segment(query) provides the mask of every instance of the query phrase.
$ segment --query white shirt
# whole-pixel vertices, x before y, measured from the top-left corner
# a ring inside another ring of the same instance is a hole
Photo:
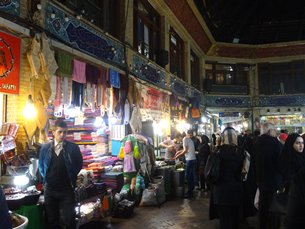
[[[62,143],[63,142],[56,142],[54,139],[54,147],[55,145],[54,150],[57,156],[59,155],[63,148]]]
[[[188,160],[196,160],[195,150],[194,143],[189,137],[184,137],[183,140],[183,146],[184,148],[188,148],[188,150],[185,155],[185,159]]]

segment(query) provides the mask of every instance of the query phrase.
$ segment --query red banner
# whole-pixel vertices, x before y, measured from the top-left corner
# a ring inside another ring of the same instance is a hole
[[[5,93],[14,94],[18,94],[19,92],[20,57],[20,48],[21,40],[18,38],[8,34],[0,31],[0,92]]]
[[[147,109],[157,110],[167,112],[169,112],[169,95],[163,92],[158,90],[151,87],[146,86],[142,85],[141,93],[142,99],[142,108]]]

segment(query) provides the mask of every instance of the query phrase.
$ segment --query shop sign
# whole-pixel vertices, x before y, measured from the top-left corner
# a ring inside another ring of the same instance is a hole
[[[139,85],[138,83],[138,87],[140,87],[141,95],[142,102],[141,100],[142,105],[141,108],[146,109],[163,111],[164,112],[169,113],[170,107],[170,96],[166,93],[151,87],[143,85]]]
[[[5,93],[14,94],[18,94],[19,92],[20,57],[20,43],[21,43],[20,39],[11,35],[4,33],[0,31],[0,92]]]

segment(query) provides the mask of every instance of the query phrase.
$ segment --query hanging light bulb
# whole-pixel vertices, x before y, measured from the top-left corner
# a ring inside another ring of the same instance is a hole
[[[32,100],[32,95],[29,95],[27,100],[26,105],[23,111],[23,114],[26,119],[31,119],[35,118],[37,113],[35,108],[33,98]]]

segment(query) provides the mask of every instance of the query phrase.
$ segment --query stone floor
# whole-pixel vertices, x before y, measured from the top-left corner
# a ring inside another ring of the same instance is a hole
[[[185,199],[177,198],[167,201],[159,207],[136,207],[133,216],[127,219],[108,217],[105,218],[100,221],[95,221],[81,226],[80,229],[102,228],[117,229],[188,229],[192,228],[209,229],[219,229],[219,224],[218,220],[208,220],[209,196],[202,191],[196,191],[194,199]],[[258,228],[257,217],[252,217],[247,219],[247,222],[243,223],[240,229],[251,229]]]

